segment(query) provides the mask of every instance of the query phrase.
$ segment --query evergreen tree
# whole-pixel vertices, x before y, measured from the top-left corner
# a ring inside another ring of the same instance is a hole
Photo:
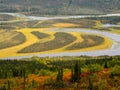
[[[63,81],[63,69],[61,68],[62,69],[58,69],[57,81]]]
[[[93,84],[91,79],[91,75],[88,76],[89,86],[89,90],[93,90]]]
[[[105,61],[104,66],[104,68],[108,68],[108,63],[109,62]]]
[[[77,82],[81,79],[80,75],[81,73],[81,69],[79,65],[80,65],[78,61],[77,61],[74,67],[73,69],[72,67],[72,72],[71,81],[73,82]]]
[[[25,90],[26,86],[25,88],[26,82],[26,71],[24,67],[23,71],[23,75],[24,81],[24,90]]]
[[[11,90],[10,85],[10,81],[8,79],[8,90]]]

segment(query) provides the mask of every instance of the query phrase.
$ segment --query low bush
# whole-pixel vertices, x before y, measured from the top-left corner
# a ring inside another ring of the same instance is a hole
[[[88,67],[88,71],[90,72],[94,72],[101,71],[103,68],[104,67],[98,64],[90,64],[86,67]]]
[[[38,75],[43,76],[49,75],[48,76],[53,74],[54,73],[49,70],[41,69],[38,74]]]
[[[120,66],[116,65],[112,68],[111,67],[110,73],[111,71],[111,76],[115,76],[120,75]]]

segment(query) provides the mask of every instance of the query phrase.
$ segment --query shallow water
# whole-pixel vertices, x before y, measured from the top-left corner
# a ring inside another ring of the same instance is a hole
[[[109,17],[116,16],[120,16],[120,13],[115,14],[111,14],[99,15],[81,15],[67,16],[58,16],[48,17],[34,16],[29,16],[19,13],[0,13],[1,14],[5,14],[17,17],[23,17],[30,20],[43,20],[56,19],[63,19],[76,18],[81,18],[94,17]]]
[[[105,28],[114,27],[120,27],[120,25],[112,24],[103,24],[102,27],[107,27]]]

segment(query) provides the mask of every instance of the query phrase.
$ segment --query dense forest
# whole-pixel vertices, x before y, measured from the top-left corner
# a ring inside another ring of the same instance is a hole
[[[68,14],[95,14],[112,13],[119,13],[120,11],[120,1],[118,0],[0,0],[0,12],[20,12],[30,14],[42,14],[42,15],[46,14],[51,15],[49,14],[53,15]]]
[[[46,57],[45,58],[33,57],[28,59],[14,60],[0,60],[0,90],[22,90],[20,89],[27,90],[34,90],[32,89],[39,90],[62,90],[72,90],[70,89],[77,90],[81,90],[85,89],[90,90],[110,90],[114,89],[115,90],[119,90],[120,88],[120,56],[102,56],[96,57],[82,56],[79,56],[75,57],[52,57],[54,58]]]

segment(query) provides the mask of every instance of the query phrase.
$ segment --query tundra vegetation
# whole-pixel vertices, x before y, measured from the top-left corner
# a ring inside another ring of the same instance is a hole
[[[100,90],[107,90],[111,88],[112,89],[118,90],[120,89],[119,85],[120,87],[120,56],[101,56],[97,57],[81,56],[77,56],[75,57],[44,57],[46,58],[33,57],[28,59],[12,60],[0,60],[0,89],[3,90],[22,90],[20,89],[29,90],[27,89],[31,90],[35,89],[36,90],[50,90],[54,89],[57,90],[61,90],[81,89]]]

